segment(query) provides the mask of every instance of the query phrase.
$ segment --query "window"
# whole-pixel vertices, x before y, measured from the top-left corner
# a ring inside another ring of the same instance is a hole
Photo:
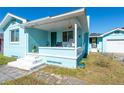
[[[67,42],[67,32],[63,32],[63,42]]]
[[[97,48],[97,38],[92,38],[91,41],[92,42],[91,47],[93,48]]]
[[[65,31],[67,32],[63,32],[63,42],[67,42],[72,39],[73,39],[73,31]]]
[[[19,42],[19,29],[14,29],[16,30],[11,30],[11,42]]]

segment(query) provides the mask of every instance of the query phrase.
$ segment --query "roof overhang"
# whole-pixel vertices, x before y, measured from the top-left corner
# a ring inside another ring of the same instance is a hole
[[[101,35],[99,36],[89,36],[90,38],[94,38],[97,37],[95,38],[103,37]]]
[[[21,21],[23,22],[21,23],[26,23],[27,21],[27,20],[17,16],[10,13],[8,13],[1,22],[0,24],[0,28],[2,28],[13,18],[17,19]]]
[[[81,16],[80,17],[86,16],[85,15],[85,11],[84,13],[85,9],[83,8],[80,9],[75,11],[70,12],[55,16],[42,18],[40,19],[35,20],[28,22],[22,25],[25,27],[32,27],[40,29],[45,30],[45,28],[53,29],[52,28],[52,27],[56,28],[55,27],[63,26],[67,26],[67,23],[68,25],[70,20],[70,24],[73,23],[74,23],[74,18]]]
[[[108,34],[109,34],[117,30],[122,31],[124,31],[124,29],[119,28],[115,28],[117,29],[114,29],[101,35],[99,36],[103,37]]]

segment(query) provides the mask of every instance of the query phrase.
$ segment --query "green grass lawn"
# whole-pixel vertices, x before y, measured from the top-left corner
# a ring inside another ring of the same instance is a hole
[[[9,62],[17,60],[15,59],[17,58],[12,57],[8,57],[4,56],[1,54],[0,55],[0,65],[4,65],[8,63]]]
[[[72,76],[82,80],[86,82],[86,84],[124,84],[124,65],[123,65],[119,62],[118,62],[110,57],[105,56],[101,54],[95,54],[91,53],[85,61],[86,67],[84,68],[71,69],[63,68],[55,66],[48,66],[39,70],[39,71],[43,71],[56,74],[61,75]],[[4,84],[47,84],[45,83],[41,80],[42,81],[38,81],[33,75],[32,73],[30,76],[28,76],[11,81],[10,81]],[[35,73],[37,73],[36,71]]]

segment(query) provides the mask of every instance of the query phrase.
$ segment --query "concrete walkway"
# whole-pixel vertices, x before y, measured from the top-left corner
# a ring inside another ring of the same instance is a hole
[[[38,68],[31,71],[26,71],[11,67],[10,67],[6,65],[0,65],[0,84],[6,81],[13,80],[17,78],[23,77],[23,76],[31,74],[34,74],[34,77],[37,79],[47,81],[47,84],[50,85],[83,85],[87,83],[83,81],[74,77],[69,76],[65,76],[55,75],[53,72],[53,74],[46,72],[39,70],[41,71],[37,71],[40,69],[44,67],[45,66],[42,66]]]
[[[28,71],[21,70],[16,68],[10,67],[6,65],[0,65],[0,84],[6,81],[15,79],[23,76],[29,73]]]

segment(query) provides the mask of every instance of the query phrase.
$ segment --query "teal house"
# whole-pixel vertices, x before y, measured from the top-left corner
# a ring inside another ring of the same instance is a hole
[[[90,34],[89,45],[89,50],[90,52],[94,52],[109,53],[124,53],[124,28],[117,28],[115,29],[114,29],[110,31],[103,34],[95,33]]]
[[[22,62],[20,62],[26,65],[17,65],[20,63],[18,62],[12,63],[21,67],[27,66],[26,62],[30,61],[31,62],[33,60],[24,61],[27,60],[25,57],[29,55],[33,56],[32,57],[37,55],[38,58],[40,58],[40,62],[46,64],[56,65],[59,66],[71,68],[76,68],[83,57],[87,56],[88,50],[88,43],[89,39],[88,34],[87,17],[85,13],[85,9],[83,8],[77,10],[62,14],[55,16],[47,17],[34,20],[30,21],[28,21],[25,19],[9,13],[5,16],[0,25],[0,27],[2,30],[4,34],[4,43],[3,54],[6,56],[13,56],[19,58],[17,61],[21,58]]]

